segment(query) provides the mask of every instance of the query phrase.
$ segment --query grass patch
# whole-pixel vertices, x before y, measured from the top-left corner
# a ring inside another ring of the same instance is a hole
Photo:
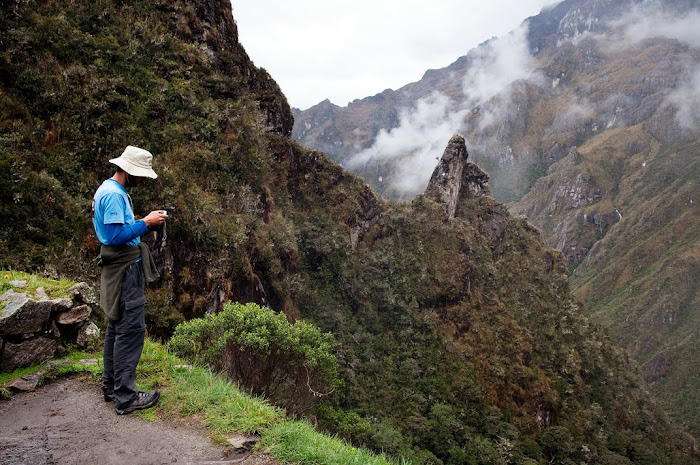
[[[147,340],[139,367],[138,377],[144,389],[163,387],[158,408],[159,413],[170,419],[201,419],[215,442],[220,443],[233,434],[239,432],[260,434],[262,438],[261,446],[265,448],[271,456],[282,461],[292,461],[299,464],[394,464],[382,455],[378,456],[366,450],[354,448],[340,439],[321,434],[306,422],[287,419],[284,411],[271,405],[264,400],[242,393],[234,383],[203,368],[196,366],[183,366],[184,362],[167,352],[161,344]]]
[[[2,386],[9,381],[38,371],[42,368],[42,365],[34,365],[24,368],[18,369],[10,373],[0,373],[0,386]],[[10,390],[4,387],[0,387],[0,398],[5,399],[9,399],[12,394]]]
[[[102,370],[101,361],[101,354],[90,353],[76,350],[70,352],[64,356],[53,359],[53,362],[59,361],[63,362],[58,364],[48,363],[36,364],[28,367],[20,368],[12,372],[0,373],[0,385],[17,378],[26,375],[45,369],[46,371],[45,380],[80,372],[88,372],[96,375],[101,375]],[[93,365],[85,364],[80,362],[87,359],[97,359],[99,364]]]
[[[28,297],[35,298],[37,289],[42,287],[50,299],[65,297],[69,297],[67,290],[77,282],[64,279],[56,280],[44,278],[31,274],[19,271],[5,270],[0,270],[0,294],[9,290],[26,293]],[[27,282],[23,285],[13,284],[13,282]]]
[[[346,465],[350,464],[367,465],[379,465],[393,463],[383,455],[376,455],[366,450],[352,447],[336,437],[332,437],[318,433],[311,425],[303,421],[283,421],[275,424],[266,431],[262,440],[262,446],[267,448],[274,457],[282,461],[306,464]]]
[[[10,373],[0,373],[0,385],[2,385],[9,381],[22,376],[33,373],[40,370],[43,365],[33,365],[28,367],[18,369]]]

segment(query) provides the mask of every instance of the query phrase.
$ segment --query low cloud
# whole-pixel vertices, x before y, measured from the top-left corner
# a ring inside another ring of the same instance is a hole
[[[696,9],[689,10],[682,14],[671,12],[657,1],[644,2],[641,6],[632,9],[628,14],[611,24],[613,30],[619,31],[611,44],[615,48],[623,47],[636,44],[647,39],[658,37],[664,37],[681,41],[695,47],[700,46],[700,10]]]
[[[551,130],[556,133],[560,133],[564,132],[573,131],[581,127],[588,121],[592,120],[595,114],[595,107],[586,99],[582,99],[581,101],[573,100],[569,101],[564,111],[556,114],[553,122],[551,126]]]
[[[450,138],[461,126],[467,110],[456,109],[453,101],[443,94],[436,92],[427,97],[418,101],[414,107],[400,112],[400,122],[398,127],[388,131],[382,129],[371,147],[356,154],[348,163],[348,168],[359,169],[370,163],[402,158],[391,180],[391,187],[402,195],[411,195],[419,192],[425,188],[435,166]]]
[[[475,50],[471,55],[473,61],[463,81],[463,90],[469,108],[483,105],[477,124],[480,132],[494,124],[498,124],[505,119],[512,116],[513,107],[512,96],[512,84],[518,81],[526,80],[539,82],[541,78],[535,72],[534,60],[530,53],[528,38],[528,25],[524,23],[520,27],[501,38],[494,39]]]
[[[469,105],[474,106],[481,104],[504,92],[513,82],[532,77],[534,68],[533,59],[529,51],[529,44],[527,39],[528,27],[526,23],[502,38],[493,39],[474,50],[468,56],[473,60],[463,80],[463,90]]]
[[[356,154],[348,163],[350,169],[361,169],[369,163],[377,163],[401,158],[388,182],[390,189],[404,197],[416,194],[425,189],[434,168],[453,133],[467,131],[465,117],[476,107],[480,107],[480,113],[475,122],[481,130],[499,121],[512,112],[511,92],[513,83],[520,80],[535,79],[534,67],[527,38],[528,28],[526,24],[503,37],[493,39],[469,52],[470,66],[463,79],[464,99],[457,103],[441,93],[436,92],[421,100],[413,107],[401,110],[399,126],[389,131],[381,130],[371,147]]]
[[[614,50],[635,45],[645,40],[654,38],[663,37],[680,41],[692,47],[700,47],[700,8],[689,9],[681,13],[667,9],[658,1],[649,1],[633,9],[619,20],[612,23],[612,28],[615,32],[614,41],[607,40],[608,46]],[[673,106],[677,109],[676,120],[682,128],[696,130],[700,127],[700,66],[688,71],[688,77],[682,80],[680,85],[670,93],[666,99],[666,103]]]
[[[685,129],[696,130],[700,129],[700,67],[698,67],[690,74],[690,79],[673,91],[667,99],[667,102],[677,108],[676,120],[681,127]]]

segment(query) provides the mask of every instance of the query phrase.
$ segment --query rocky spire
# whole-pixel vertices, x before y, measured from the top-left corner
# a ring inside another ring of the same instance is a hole
[[[488,186],[488,175],[475,165],[467,162],[468,154],[464,137],[459,134],[454,134],[450,140],[440,161],[434,171],[425,192],[426,197],[444,205],[448,218],[453,219],[457,210],[459,199],[464,198],[471,198],[483,195],[491,195]]]
[[[444,205],[446,209],[449,218],[453,218],[455,213],[460,190],[461,188],[463,169],[467,162],[468,155],[465,141],[463,136],[459,134],[454,134],[450,140],[446,148],[440,161],[434,170],[425,193],[426,197]]]

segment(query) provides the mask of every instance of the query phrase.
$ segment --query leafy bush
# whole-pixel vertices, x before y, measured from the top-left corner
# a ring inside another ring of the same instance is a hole
[[[540,438],[539,442],[543,450],[550,459],[550,463],[562,463],[562,460],[572,453],[574,447],[572,443],[572,436],[570,432],[567,428],[559,426],[553,426],[545,429]]]
[[[371,426],[369,421],[359,415],[355,412],[349,412],[329,406],[322,405],[318,408],[316,413],[319,424],[323,429],[333,432],[343,439],[354,444],[362,444],[362,439],[368,436],[371,432]]]
[[[215,370],[226,372],[231,379],[253,394],[263,396],[277,405],[296,413],[306,412],[314,406],[317,399],[331,392],[340,384],[337,367],[337,360],[333,354],[334,340],[330,333],[323,333],[316,327],[303,321],[290,324],[284,315],[252,303],[244,305],[228,302],[223,311],[184,323],[177,327],[168,347],[180,356],[208,365]]]

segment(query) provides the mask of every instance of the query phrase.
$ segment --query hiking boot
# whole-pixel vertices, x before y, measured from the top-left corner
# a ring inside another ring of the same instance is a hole
[[[155,405],[159,399],[160,393],[157,389],[148,393],[143,392],[139,392],[136,397],[132,402],[127,405],[123,407],[115,407],[116,414],[122,415],[129,414],[136,410],[146,409],[151,407]]]
[[[102,386],[102,390],[105,402],[112,402],[115,400],[114,391],[113,385],[109,385],[103,384]]]

